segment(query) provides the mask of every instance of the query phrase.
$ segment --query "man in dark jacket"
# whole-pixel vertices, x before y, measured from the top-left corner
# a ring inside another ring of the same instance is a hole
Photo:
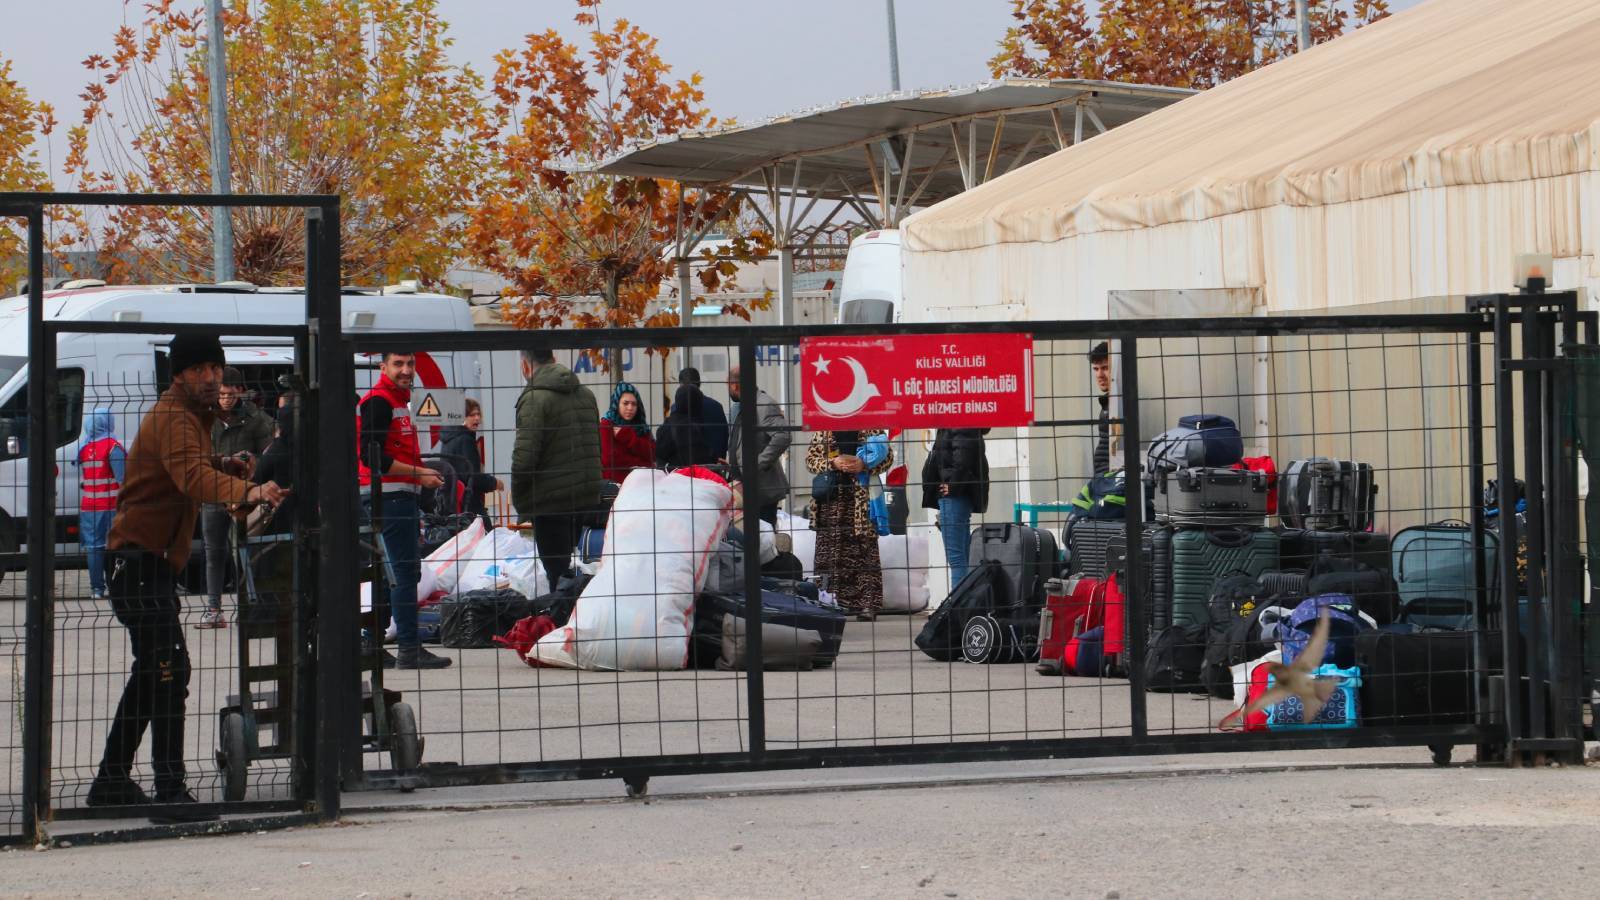
[[[214,452],[220,457],[232,457],[250,463],[259,458],[273,438],[275,424],[271,416],[246,399],[248,392],[241,371],[231,366],[223,368],[222,384],[219,390],[216,419],[211,429]],[[220,628],[226,626],[221,601],[229,567],[231,516],[224,506],[217,504],[204,504],[201,513],[202,532],[205,553],[208,605],[197,628]]]
[[[521,368],[527,383],[516,405],[516,434],[512,459],[512,499],[519,521],[531,522],[540,558],[552,586],[569,571],[571,559],[584,518],[598,508],[602,478],[598,404],[592,392],[581,384],[570,369],[555,362],[551,350],[523,350]]]
[[[726,458],[728,451],[728,420],[723,406],[710,397],[704,395],[699,371],[695,368],[689,367],[681,370],[679,377],[679,385],[692,385],[702,396],[702,400],[699,423],[709,461]]]
[[[1111,437],[1110,414],[1111,364],[1108,344],[1104,340],[1091,349],[1089,356],[1097,395],[1098,406],[1096,432],[1093,452],[1091,477],[1110,472]]]
[[[174,381],[143,420],[127,456],[126,473],[108,543],[107,580],[111,609],[128,632],[132,665],[87,802],[90,807],[141,805],[151,802],[131,773],[145,731],[151,731],[151,765],[154,772],[155,802],[172,805],[151,818],[157,822],[206,821],[217,816],[191,811],[196,799],[186,788],[184,730],[191,668],[175,577],[187,564],[199,503],[235,504],[280,503],[288,496],[276,483],[252,485],[241,477],[249,467],[242,461],[215,455],[210,441],[224,359],[220,341],[214,336],[182,335],[172,341],[169,354]]]
[[[791,445],[792,437],[787,420],[778,402],[759,388],[754,402],[745,402],[740,394],[740,369],[736,366],[730,370],[728,381],[729,396],[739,404],[729,431],[727,456],[723,461],[737,470],[743,463],[742,424],[754,409],[758,453],[758,470],[753,473],[738,473],[747,490],[757,490],[761,519],[776,527],[778,505],[789,496],[790,483],[782,462],[783,455]]]
[[[941,534],[953,585],[959,582],[967,572],[971,516],[986,512],[989,493],[989,474],[984,437],[988,429],[941,429],[936,432],[935,442],[923,467],[923,507],[938,509]]]

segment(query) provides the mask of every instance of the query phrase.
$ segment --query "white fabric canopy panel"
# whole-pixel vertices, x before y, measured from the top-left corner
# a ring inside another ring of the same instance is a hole
[[[904,223],[906,316],[907,320],[1103,318],[1111,290],[1257,288],[1267,311],[1313,310],[1509,289],[1514,253],[1553,253],[1557,287],[1600,287],[1595,261],[1595,175],[1600,147],[1600,5],[1588,0],[1436,0],[1129,123],[914,215]]]

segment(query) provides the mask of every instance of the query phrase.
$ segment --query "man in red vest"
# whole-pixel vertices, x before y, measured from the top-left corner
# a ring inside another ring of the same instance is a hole
[[[379,380],[359,402],[357,423],[358,465],[362,503],[369,522],[376,516],[384,550],[395,581],[388,594],[397,634],[398,660],[383,652],[383,664],[386,668],[429,669],[448,667],[453,660],[433,654],[421,646],[417,628],[417,589],[420,578],[420,490],[440,487],[444,482],[438,472],[422,465],[420,448],[408,405],[415,379],[416,362],[414,353],[387,352],[382,355]],[[380,473],[381,508],[372,510],[372,473]]]
[[[104,554],[115,513],[118,493],[125,474],[126,450],[116,438],[112,411],[100,407],[93,411],[87,425],[86,436],[78,455],[80,486],[79,540],[87,555],[92,596],[99,599],[106,597]]]

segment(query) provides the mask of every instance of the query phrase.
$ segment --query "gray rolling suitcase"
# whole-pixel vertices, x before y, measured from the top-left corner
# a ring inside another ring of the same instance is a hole
[[[1321,457],[1292,461],[1280,478],[1278,511],[1284,525],[1291,528],[1327,531],[1366,531],[1373,526],[1377,489],[1371,464]]]
[[[1037,610],[1044,602],[1046,580],[1059,576],[1060,566],[1058,545],[1053,532],[1012,523],[978,525],[971,533],[969,545],[969,565],[976,567],[984,560],[993,560],[1002,564],[1011,583],[1011,596],[1015,605]]]
[[[1146,477],[1157,520],[1177,525],[1216,525],[1225,524],[1262,525],[1265,519],[1269,487],[1267,472],[1214,467],[1192,467],[1169,471],[1155,471]]]

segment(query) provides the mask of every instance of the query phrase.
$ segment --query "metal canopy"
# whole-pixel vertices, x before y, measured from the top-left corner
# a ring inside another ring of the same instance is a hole
[[[970,86],[934,91],[907,91],[852,100],[774,118],[762,123],[680,134],[631,147],[590,169],[610,175],[659,178],[685,183],[779,190],[812,198],[877,200],[888,221],[898,220],[893,208],[935,203],[1032,160],[1191,96],[1191,90],[1086,80],[1007,79]]]

